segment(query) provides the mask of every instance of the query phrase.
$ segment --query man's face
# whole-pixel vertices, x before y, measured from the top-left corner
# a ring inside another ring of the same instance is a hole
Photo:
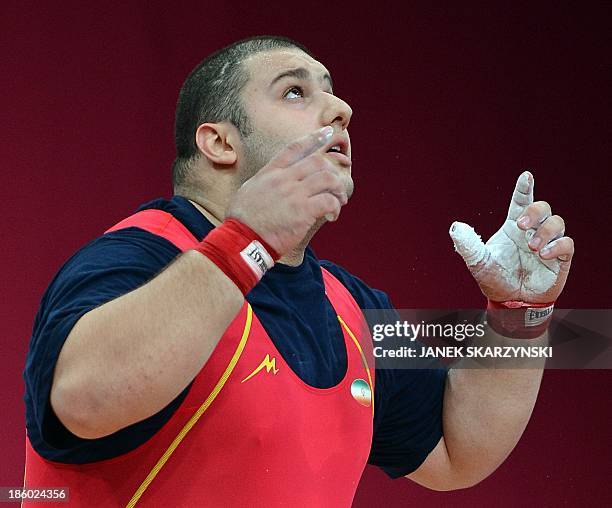
[[[243,179],[248,179],[271,160],[277,153],[291,142],[324,126],[331,125],[345,137],[341,150],[351,159],[350,139],[346,130],[353,111],[344,101],[333,95],[330,74],[323,65],[298,49],[285,48],[255,54],[242,62],[249,78],[242,92],[242,100],[252,131],[244,140],[244,150]],[[329,152],[328,157],[344,181],[349,198],[353,190],[350,162]]]

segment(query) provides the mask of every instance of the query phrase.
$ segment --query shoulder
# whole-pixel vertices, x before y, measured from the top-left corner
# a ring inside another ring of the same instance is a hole
[[[319,260],[320,266],[328,271],[342,283],[349,291],[361,309],[389,309],[393,308],[392,304],[389,297],[384,291],[373,288],[341,266],[327,260]]]
[[[40,336],[54,328],[59,321],[68,323],[73,321],[89,310],[138,287],[149,280],[173,260],[181,252],[167,240],[133,227],[123,230],[106,234],[94,239],[71,256],[57,272],[43,294],[36,317],[31,344],[36,344]]]
[[[156,271],[170,262],[180,251],[170,242],[149,232],[134,228],[128,228],[99,236],[81,248],[68,259],[60,269],[51,284],[52,286],[62,279],[82,278],[88,275],[94,275],[114,269],[120,269],[139,271],[150,269]]]
[[[70,302],[90,303],[98,305],[111,298],[131,290],[150,279],[171,262],[181,252],[178,248],[164,238],[135,227],[130,227],[98,236],[76,251],[58,270],[48,286],[42,299],[39,314],[44,314],[50,310],[56,310]]]
[[[158,269],[168,263],[181,251],[166,239],[137,227],[128,227],[100,235],[82,247],[69,258],[57,274],[65,275],[71,273],[76,269],[80,273],[89,268],[103,268],[117,266],[132,266],[136,268],[145,268],[149,266],[153,269]],[[182,221],[181,213],[186,207],[182,201],[161,199],[156,199],[139,207],[137,212],[150,209],[156,209],[168,212],[176,216]]]

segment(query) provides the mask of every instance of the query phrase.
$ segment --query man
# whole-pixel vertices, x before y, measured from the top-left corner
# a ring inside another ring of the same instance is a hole
[[[265,37],[243,40],[208,57],[186,78],[177,105],[173,199],[154,201],[80,250],[64,265],[46,292],[37,316],[25,372],[28,438],[25,487],[68,486],[73,504],[109,506],[135,505],[218,506],[349,506],[366,462],[381,466],[392,477],[405,476],[429,488],[447,490],[471,486],[492,472],[512,450],[529,420],[539,386],[542,370],[395,370],[373,369],[372,345],[359,308],[392,308],[388,298],[331,262],[319,262],[307,243],[326,220],[336,220],[353,192],[348,127],[353,111],[333,93],[330,72],[301,45],[283,38]],[[542,306],[549,310],[564,286],[573,253],[573,242],[564,235],[564,223],[545,202],[533,202],[533,177],[525,172],[518,180],[506,223],[485,247],[471,228],[456,222],[450,230],[456,245],[493,308],[519,307],[496,317],[490,312],[488,339],[506,342],[516,311],[524,321],[515,334],[545,342],[545,323],[525,322],[525,309]]]

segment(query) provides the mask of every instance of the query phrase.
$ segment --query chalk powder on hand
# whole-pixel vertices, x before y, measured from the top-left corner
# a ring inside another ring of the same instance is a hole
[[[451,227],[449,232],[454,242],[455,249],[464,259],[468,266],[473,266],[481,262],[485,257],[487,252],[486,247],[481,238],[470,225],[460,222],[454,222]]]
[[[518,235],[521,239],[521,246],[510,244],[501,244],[485,245],[480,237],[471,226],[461,222],[454,222],[451,226],[449,233],[454,243],[455,249],[463,258],[467,265],[471,267],[484,261],[488,262],[488,257],[495,259],[500,266],[506,268],[500,274],[512,287],[522,285],[522,289],[539,294],[544,293],[550,289],[556,281],[559,270],[559,263],[558,259],[548,260],[541,260],[537,253],[531,252],[527,244],[528,238],[532,236],[533,232],[529,231],[527,235],[516,226]],[[520,275],[525,277],[521,284]],[[516,267],[513,271],[512,267]]]

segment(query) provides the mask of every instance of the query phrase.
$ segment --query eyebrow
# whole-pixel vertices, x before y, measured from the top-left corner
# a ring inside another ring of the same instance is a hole
[[[287,77],[291,77],[302,80],[307,80],[311,79],[311,75],[309,71],[302,67],[298,67],[300,68],[291,69],[283,72],[276,76],[272,81],[269,86],[270,88],[276,83],[282,79]],[[327,81],[333,91],[333,83],[331,77],[327,72],[322,76],[321,81]]]

